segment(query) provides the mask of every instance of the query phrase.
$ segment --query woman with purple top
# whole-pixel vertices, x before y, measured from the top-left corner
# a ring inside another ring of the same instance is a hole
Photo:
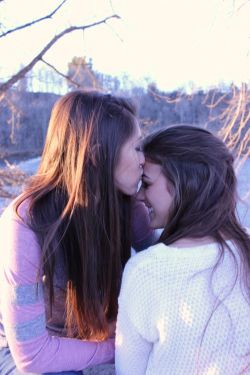
[[[149,228],[148,218],[141,203],[132,201],[142,174],[144,158],[140,145],[141,133],[134,108],[129,100],[94,92],[75,91],[63,96],[53,108],[42,158],[37,174],[31,178],[23,193],[6,210],[1,218],[0,233],[0,375],[27,373],[80,372],[85,368],[103,363],[112,363],[114,359],[114,329],[117,313],[117,301],[123,268],[130,256],[131,244],[139,250],[153,243],[153,233]]]

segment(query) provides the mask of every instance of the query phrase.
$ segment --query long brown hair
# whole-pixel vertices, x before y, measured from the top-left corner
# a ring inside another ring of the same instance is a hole
[[[50,305],[53,306],[55,268],[59,258],[64,262],[67,282],[66,293],[66,324],[69,335],[80,338],[106,338],[108,334],[108,323],[117,315],[117,300],[123,268],[130,255],[130,198],[118,192],[114,185],[114,171],[119,155],[119,151],[124,142],[133,134],[135,126],[135,108],[129,100],[95,92],[74,91],[60,98],[53,108],[41,161],[37,174],[31,179],[25,191],[16,204],[16,213],[21,203],[26,199],[29,203],[29,223],[40,241],[42,252],[42,269],[49,287]]]
[[[234,159],[232,154],[220,139],[208,131],[198,127],[186,125],[179,125],[170,127],[148,136],[145,141],[143,149],[146,159],[161,166],[163,172],[170,184],[174,193],[174,197],[168,218],[168,222],[161,235],[159,241],[168,245],[184,237],[200,238],[208,236],[213,238],[220,246],[222,259],[224,249],[229,247],[225,239],[231,239],[239,250],[244,268],[243,277],[250,297],[250,240],[248,235],[241,225],[237,216],[236,205],[237,201],[236,186],[237,182],[233,166]]]

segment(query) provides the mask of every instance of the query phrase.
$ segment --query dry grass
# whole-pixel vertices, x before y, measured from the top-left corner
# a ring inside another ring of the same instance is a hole
[[[12,166],[7,166],[9,167],[0,169],[0,197],[3,198],[14,198],[17,194],[28,177],[28,175],[17,168]]]

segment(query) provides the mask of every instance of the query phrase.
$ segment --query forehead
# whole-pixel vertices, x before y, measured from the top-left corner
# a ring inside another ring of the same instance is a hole
[[[141,133],[142,135],[141,131],[138,121],[135,121],[134,125],[133,136],[136,138],[141,137]]]
[[[144,173],[145,177],[150,178],[152,180],[156,180],[162,173],[162,169],[160,165],[150,162],[146,160],[144,166]]]

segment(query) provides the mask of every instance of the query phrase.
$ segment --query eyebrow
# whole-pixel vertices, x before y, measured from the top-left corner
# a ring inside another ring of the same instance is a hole
[[[138,141],[143,139],[144,137],[142,135],[138,137],[137,140]]]
[[[135,139],[134,138],[133,144],[140,143],[142,142],[143,138],[143,136],[141,136],[139,137]]]

